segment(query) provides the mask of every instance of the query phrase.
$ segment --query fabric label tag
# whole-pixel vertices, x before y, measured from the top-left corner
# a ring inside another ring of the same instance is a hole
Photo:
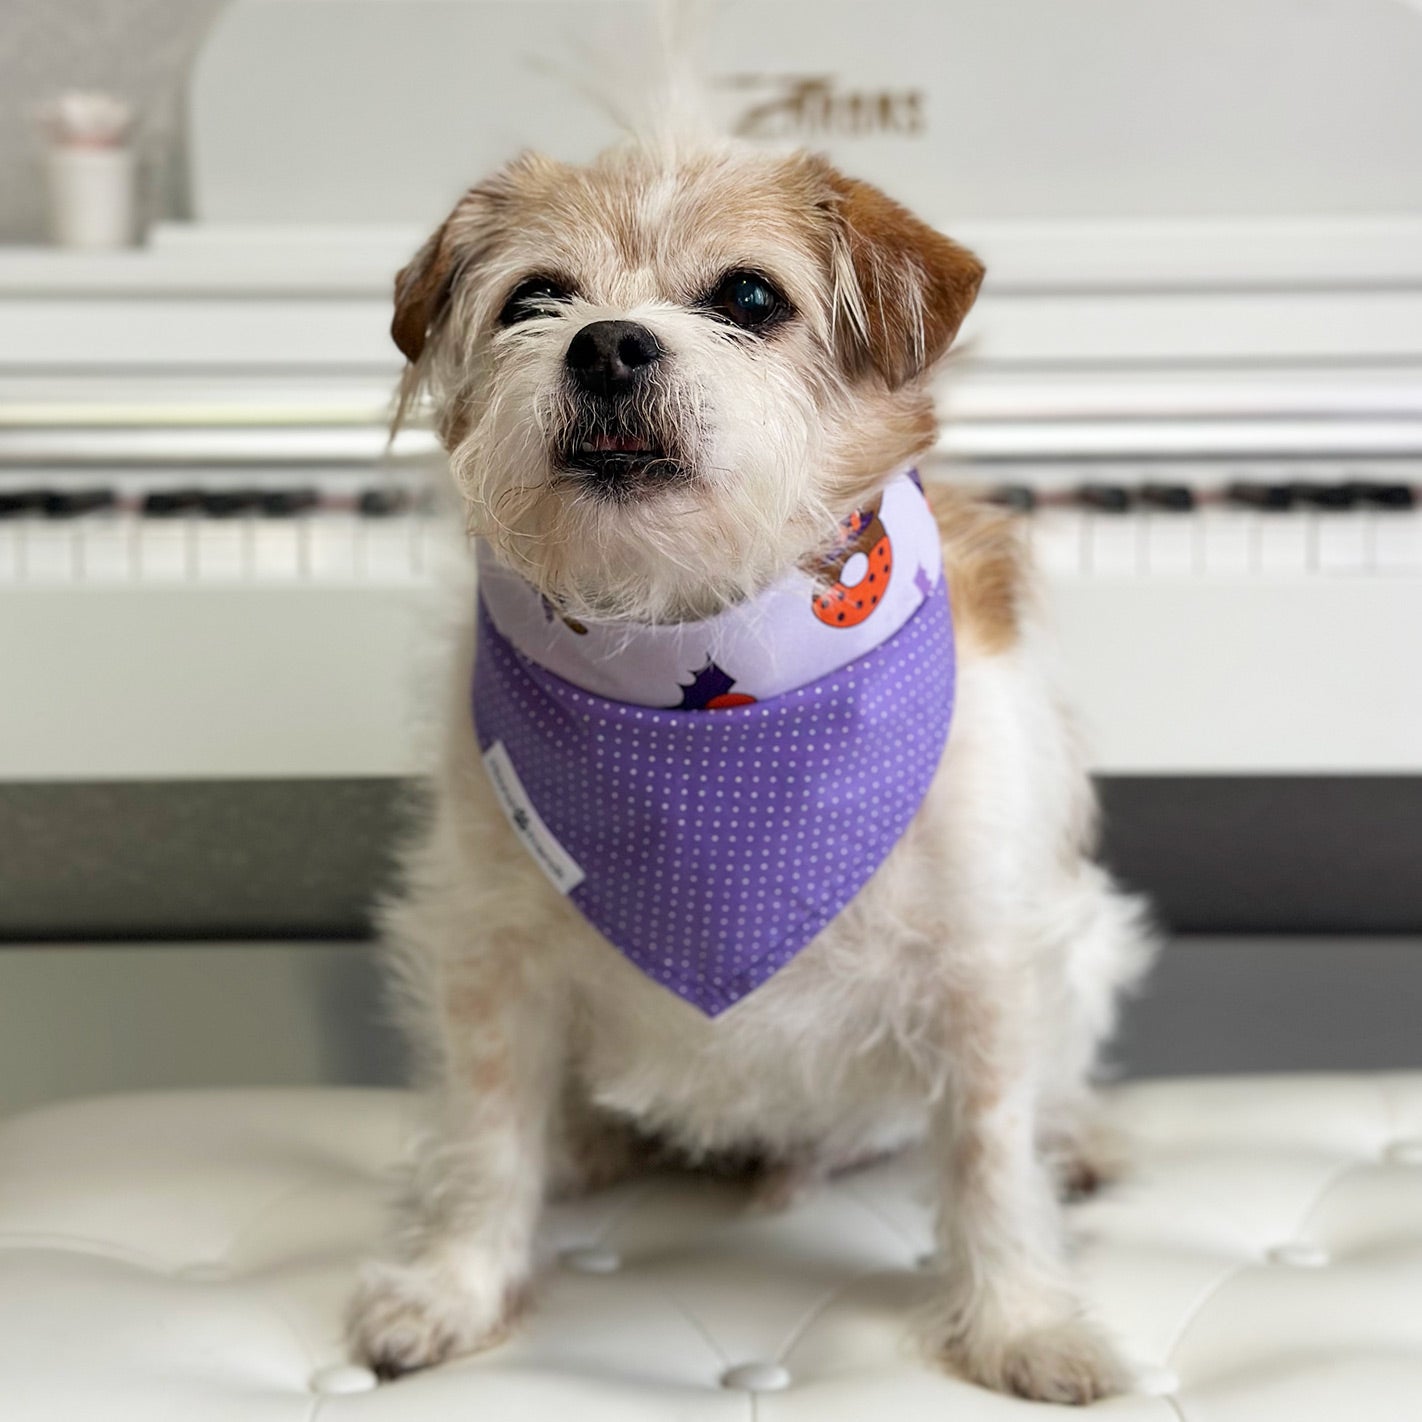
[[[530,801],[502,741],[495,741],[483,755],[484,764],[504,814],[518,837],[555,888],[565,896],[585,880],[585,873],[552,834]]]

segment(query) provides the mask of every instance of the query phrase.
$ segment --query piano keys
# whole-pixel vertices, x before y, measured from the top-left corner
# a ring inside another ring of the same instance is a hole
[[[1217,470],[1189,469],[1192,484],[1167,467],[1136,475],[1113,468],[1095,471],[1095,478],[1073,484],[1074,471],[1054,467],[994,468],[990,474],[1005,481],[981,486],[989,502],[1025,515],[1040,565],[1054,576],[1182,578],[1292,576],[1422,576],[1422,461],[1401,466],[1350,464],[1327,471],[1315,463],[1298,472],[1272,464],[1252,469],[1243,464]]]
[[[1187,471],[1194,484],[1169,467],[1129,474],[1116,468],[956,467],[953,478],[978,489],[987,501],[1023,514],[1041,566],[1054,577],[1422,576],[1422,466],[1350,464],[1328,476],[1314,464],[1301,473],[1275,465]],[[104,485],[78,476],[46,485],[0,489],[0,587],[60,583],[88,586],[142,582],[287,584],[358,579],[419,582],[426,573],[428,546],[439,530],[434,490],[414,484],[364,483],[351,476],[301,483],[266,474],[261,482],[195,484],[138,477]]]
[[[435,491],[412,484],[366,484],[350,476],[298,483],[267,475],[262,482],[192,484],[138,479],[99,485],[82,476],[46,485],[0,491],[0,589],[58,584],[92,588],[131,584],[216,584],[297,586],[315,582],[415,583],[426,577],[430,544],[438,532]]]

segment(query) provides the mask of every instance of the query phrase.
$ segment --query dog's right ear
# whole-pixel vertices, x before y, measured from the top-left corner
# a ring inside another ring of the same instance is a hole
[[[456,263],[450,231],[455,214],[451,214],[421,247],[415,256],[396,276],[394,291],[394,313],[391,326],[391,335],[396,345],[411,364],[415,364],[423,353],[430,330],[435,326],[448,306],[453,285]]]

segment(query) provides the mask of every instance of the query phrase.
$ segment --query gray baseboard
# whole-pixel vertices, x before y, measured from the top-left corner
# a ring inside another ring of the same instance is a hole
[[[1149,893],[1163,922],[1180,933],[1411,933],[1422,931],[1422,777],[1116,777],[1099,780],[1103,814],[1103,855],[1124,881]]]
[[[0,785],[0,940],[352,938],[368,932],[368,903],[390,874],[390,845],[414,796],[391,779]],[[1164,923],[1177,932],[1406,933],[1422,931],[1422,778],[1244,777],[1103,779],[1104,855],[1127,883],[1150,894]]]
[[[0,784],[0,940],[193,939],[359,938],[368,934],[370,901],[391,876],[391,845],[416,796],[404,783],[392,779]]]

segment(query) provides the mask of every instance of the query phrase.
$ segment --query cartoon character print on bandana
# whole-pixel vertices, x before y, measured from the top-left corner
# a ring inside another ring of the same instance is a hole
[[[717,710],[754,704],[756,699],[748,694],[733,692],[736,680],[709,658],[704,666],[695,673],[693,681],[683,688],[682,700],[675,706],[667,709],[684,710]]]
[[[881,498],[854,512],[844,522],[845,535],[836,549],[820,566],[817,572],[830,586],[814,594],[813,611],[819,621],[830,627],[846,628],[861,625],[881,603],[892,576],[893,562],[892,542],[880,516]]]

